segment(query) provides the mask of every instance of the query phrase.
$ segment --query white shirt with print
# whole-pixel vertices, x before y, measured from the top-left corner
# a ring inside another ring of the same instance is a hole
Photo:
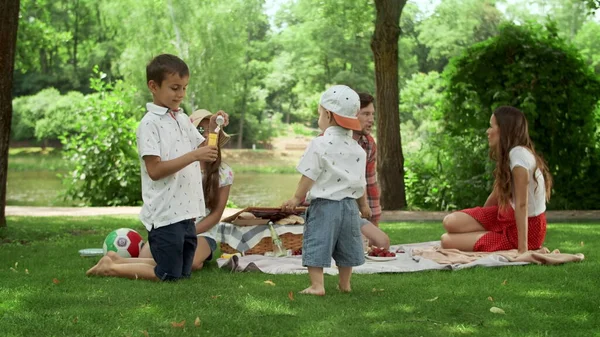
[[[167,108],[147,102],[147,112],[137,128],[137,144],[141,167],[143,206],[140,215],[140,219],[148,231],[187,219],[192,219],[205,214],[205,207],[202,184],[201,171],[199,162],[194,162],[175,173],[155,181],[150,178],[143,159],[144,156],[159,156],[164,161],[175,159],[195,149],[204,141],[204,137],[199,133],[181,108],[178,112],[174,112],[172,117]]]
[[[537,166],[537,164],[534,155],[526,148],[522,146],[516,146],[509,151],[509,163],[511,171],[517,166],[525,168],[528,172],[529,177],[528,196],[528,217],[538,216],[546,211],[546,199],[545,180],[541,171]],[[513,200],[511,200],[511,205],[514,209],[515,205]]]
[[[233,171],[229,165],[223,162],[222,161],[219,170],[219,188],[225,187],[233,184],[234,176]],[[217,236],[217,231],[218,229],[216,225],[209,230],[203,233],[198,234],[197,236],[200,236],[212,238],[214,240]],[[196,219],[196,223],[200,222],[204,217],[199,217]],[[210,210],[206,209],[206,215],[210,214]]]
[[[358,199],[365,193],[366,183],[365,175],[366,153],[352,137],[352,131],[338,126],[331,126],[325,130],[323,135],[312,140],[299,162],[297,169],[301,174],[315,181],[305,200],[309,201],[318,198],[333,200],[341,200],[345,198],[351,198]]]

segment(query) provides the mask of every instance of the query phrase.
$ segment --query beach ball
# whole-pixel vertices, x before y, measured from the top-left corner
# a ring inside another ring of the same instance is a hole
[[[142,237],[139,233],[132,229],[126,228],[120,228],[109,233],[104,241],[103,250],[104,255],[106,255],[108,251],[113,251],[125,258],[138,257],[143,243]]]

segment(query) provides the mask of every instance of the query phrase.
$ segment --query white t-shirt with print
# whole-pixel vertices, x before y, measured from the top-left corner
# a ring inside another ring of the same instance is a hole
[[[517,166],[527,169],[529,175],[528,194],[528,218],[542,214],[546,209],[546,200],[545,181],[542,172],[537,166],[534,155],[526,148],[522,146],[516,146],[509,151],[509,163],[511,171]],[[511,205],[514,209],[515,205],[513,200],[511,200]],[[535,182],[537,179],[537,185]]]
[[[352,137],[352,131],[338,126],[331,126],[325,130],[323,135],[312,140],[302,157],[297,167],[297,171],[315,182],[306,197],[306,201],[322,198],[332,200],[341,200],[345,198],[351,198],[358,199],[365,193],[366,185],[365,171],[366,161],[366,154],[364,150]]]
[[[199,133],[182,109],[173,113],[175,119],[168,113],[168,109],[151,103],[147,103],[147,112],[140,123],[136,131],[138,152],[141,164],[142,191],[143,205],[140,215],[140,219],[148,231],[187,219],[192,219],[205,214],[205,207],[199,162],[194,162],[175,173],[155,181],[149,177],[143,157],[148,156],[159,156],[164,161],[175,159],[195,149],[204,141],[204,137]]]
[[[219,170],[219,189],[225,186],[229,186],[233,184],[234,176],[233,171],[229,165],[223,162],[222,161]],[[203,233],[198,234],[197,236],[209,237],[215,240],[216,236],[217,226],[215,225],[209,230]],[[196,220],[196,224],[204,218],[205,217],[199,217]],[[210,210],[207,209],[206,214],[210,214]]]

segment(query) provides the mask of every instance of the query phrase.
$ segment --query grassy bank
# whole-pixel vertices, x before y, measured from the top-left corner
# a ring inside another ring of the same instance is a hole
[[[61,150],[54,148],[48,148],[44,149],[35,147],[29,148],[13,148],[9,149],[9,158],[8,167],[9,171],[16,171],[20,172],[25,171],[38,171],[42,170],[53,171],[68,171],[70,167],[69,163],[63,160]]]
[[[232,149],[227,149],[222,152],[223,160],[233,167],[235,173],[252,173],[265,174],[296,173],[295,167],[302,151],[292,151]],[[9,170],[17,172],[46,170],[64,172],[68,171],[70,167],[69,163],[63,160],[60,149],[52,148],[47,148],[43,150],[40,148],[33,147],[29,148],[11,148],[9,151]]]
[[[136,217],[45,218],[8,217],[8,229],[0,229],[0,330],[3,336],[253,336],[380,336],[395,335],[418,336],[598,336],[599,308],[600,296],[598,292],[600,224],[549,224],[546,246],[570,253],[581,252],[587,256],[583,262],[557,266],[526,266],[392,274],[354,275],[352,294],[339,294],[335,288],[336,277],[326,277],[327,297],[319,298],[298,295],[297,291],[307,286],[307,275],[268,275],[256,272],[231,274],[217,268],[214,262],[188,280],[171,284],[110,278],[87,278],[84,273],[98,258],[79,258],[77,251],[83,248],[100,247],[104,237],[112,229],[127,227],[143,231]],[[434,240],[442,233],[439,223],[392,223],[381,225],[396,244]],[[492,306],[501,308],[507,313],[503,315],[489,312]],[[200,326],[193,324],[198,317]]]

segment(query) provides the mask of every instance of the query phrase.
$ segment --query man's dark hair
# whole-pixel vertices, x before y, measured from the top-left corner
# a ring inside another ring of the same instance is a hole
[[[371,95],[367,93],[362,92],[358,92],[359,97],[360,101],[360,107],[361,109],[366,107],[367,106],[372,103],[374,103],[374,97]]]
[[[152,80],[160,86],[165,78],[167,74],[178,74],[181,78],[189,76],[189,69],[186,63],[178,57],[174,55],[168,54],[162,54],[153,58],[148,64],[146,68],[147,83]]]

